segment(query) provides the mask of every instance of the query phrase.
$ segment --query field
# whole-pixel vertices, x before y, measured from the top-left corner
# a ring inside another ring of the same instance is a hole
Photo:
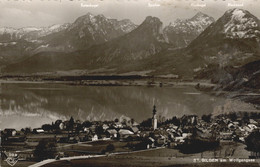
[[[109,144],[113,144],[115,149],[111,152],[126,152],[133,151],[124,146],[126,146],[128,142],[124,142],[109,140],[106,141],[100,141],[88,142],[72,144],[63,145],[59,146],[58,151],[64,152],[65,154],[69,156],[73,156],[97,154],[103,154],[104,152],[104,151]]]
[[[115,154],[109,154],[105,156],[96,158],[80,159],[72,160],[68,161],[68,160],[57,161],[43,166],[46,167],[55,167],[59,166],[66,167],[117,167],[121,166],[128,167],[141,167],[160,166],[171,167],[169,166],[178,167],[193,166],[198,167],[211,166],[215,167],[220,166],[230,166],[234,167],[251,166],[259,166],[257,162],[237,163],[239,162],[230,163],[228,158],[243,158],[247,159],[250,153],[244,149],[246,146],[240,143],[228,142],[222,142],[220,148],[215,150],[194,154],[181,154],[177,149],[162,148],[150,150],[138,151],[129,153]],[[213,159],[214,157],[219,160],[224,158],[228,162],[217,162],[213,163],[209,162],[194,162],[195,158],[200,160],[205,159]]]

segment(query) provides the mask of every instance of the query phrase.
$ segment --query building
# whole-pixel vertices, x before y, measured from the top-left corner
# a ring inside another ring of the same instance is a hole
[[[8,136],[16,136],[17,131],[14,129],[10,129],[6,128],[8,129],[4,129],[3,133],[4,131],[4,135],[5,134]]]
[[[95,134],[92,138],[91,140],[93,141],[97,141],[98,140],[98,136]]]
[[[156,107],[154,104],[153,109],[152,125],[154,130],[157,129],[157,124],[156,111]]]

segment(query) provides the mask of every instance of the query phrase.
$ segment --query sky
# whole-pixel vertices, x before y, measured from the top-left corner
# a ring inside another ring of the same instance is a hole
[[[11,27],[18,28],[32,26],[40,27],[45,26],[49,26],[55,24],[71,23],[75,21],[77,17],[81,16],[89,12],[96,15],[98,14],[102,14],[109,18],[122,19],[129,19],[136,24],[140,24],[147,16],[154,16],[160,18],[164,25],[167,25],[177,19],[185,19],[190,18],[200,11],[217,19],[223,15],[225,11],[236,7],[233,5],[240,5],[236,8],[246,9],[259,18],[260,18],[260,0],[183,0],[0,0],[0,27]]]

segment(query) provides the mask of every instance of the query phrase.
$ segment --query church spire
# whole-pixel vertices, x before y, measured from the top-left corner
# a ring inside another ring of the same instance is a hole
[[[152,125],[154,130],[157,129],[157,121],[156,114],[157,110],[156,112],[156,107],[154,104],[153,109]]]
[[[156,106],[154,104],[153,109],[153,116],[156,115]]]

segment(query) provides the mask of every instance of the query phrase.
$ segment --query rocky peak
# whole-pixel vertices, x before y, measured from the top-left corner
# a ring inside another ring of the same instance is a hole
[[[213,18],[201,12],[199,12],[191,18],[191,20],[195,20],[203,18]]]
[[[191,18],[189,19],[182,19],[184,20],[178,19],[176,20],[164,28],[163,32],[165,37],[169,43],[173,45],[173,47],[179,48],[181,47],[185,47],[200,34],[212,23],[214,22],[214,18],[211,17],[201,12],[199,12]]]
[[[142,24],[155,24],[162,25],[162,23],[159,18],[150,16],[147,16],[145,20],[144,20]]]
[[[223,24],[223,28],[222,33],[224,33],[227,39],[228,38],[255,38],[259,37],[260,34],[259,19],[246,10],[240,9],[234,8],[236,9],[231,9],[229,10],[219,19],[218,24]]]

